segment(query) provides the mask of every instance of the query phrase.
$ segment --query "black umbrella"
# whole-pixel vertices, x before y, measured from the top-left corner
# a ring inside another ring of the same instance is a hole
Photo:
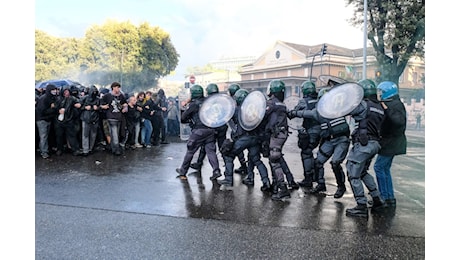
[[[46,88],[47,85],[52,84],[60,88],[61,88],[64,86],[69,86],[73,85],[79,88],[83,87],[84,86],[75,81],[67,79],[57,79],[53,80],[50,80],[41,82],[36,84],[35,87],[36,89],[45,88]]]

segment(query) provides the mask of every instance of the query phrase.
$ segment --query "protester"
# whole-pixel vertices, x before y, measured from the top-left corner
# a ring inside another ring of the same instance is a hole
[[[142,103],[141,122],[143,122],[143,126],[141,129],[141,142],[144,146],[146,148],[151,148],[151,144],[153,129],[152,120],[154,111],[153,109],[155,105],[151,97],[152,97],[152,92],[150,91],[146,91],[145,93],[145,97]]]
[[[120,132],[125,130],[121,128],[122,126],[123,114],[127,112],[127,104],[125,96],[121,91],[121,85],[117,82],[113,82],[111,85],[111,92],[103,96],[101,102],[101,108],[105,110],[107,119],[109,125],[111,141],[110,144],[112,153],[116,155],[122,155],[123,151],[120,142]]]
[[[50,84],[46,86],[45,93],[39,97],[36,102],[36,116],[35,114],[36,125],[38,129],[39,140],[39,148],[42,158],[46,159],[50,157],[49,144],[49,136],[51,128],[54,127],[54,119],[57,114],[57,109],[55,104],[58,94],[58,88],[54,85]]]
[[[154,130],[153,133],[153,140],[154,138],[153,144],[156,145],[159,143],[162,144],[167,144],[169,143],[166,138],[167,126],[167,112],[166,114],[168,104],[167,101],[164,90],[163,89],[159,89],[154,102],[156,106],[154,110],[155,110],[153,122],[152,122]]]
[[[67,148],[71,150],[73,155],[77,156],[82,154],[80,150],[79,139],[77,138],[78,130],[78,126],[80,123],[80,115],[79,111],[81,107],[81,104],[78,98],[71,94],[70,86],[64,86],[61,90],[61,94],[56,101],[56,106],[58,113],[55,117],[55,126],[56,136],[57,150],[56,155],[62,155],[65,150],[65,145],[67,145]]]
[[[167,120],[168,130],[168,135],[178,137],[180,133],[179,118],[179,112],[178,107],[174,99],[169,99],[168,102],[169,102],[168,107],[167,114],[168,122]]]
[[[136,139],[135,141],[136,135],[136,125],[139,125],[141,117],[140,112],[138,109],[137,103],[137,99],[135,96],[131,96],[128,100],[128,110],[126,114],[125,115],[128,133],[127,141],[126,145],[126,149],[136,149]]]
[[[88,89],[88,94],[84,96],[81,100],[81,107],[82,111],[80,117],[82,124],[82,145],[83,153],[82,155],[86,156],[93,152],[94,145],[95,145],[100,118],[99,115],[100,103],[99,92],[97,88],[93,85]]]
[[[405,133],[407,120],[406,115],[406,110],[404,105],[400,100],[398,88],[395,83],[389,81],[385,81],[380,83],[377,87],[380,93],[379,97],[385,113],[385,117],[380,131],[381,137],[380,143],[381,147],[374,164],[374,169],[376,176],[379,190],[382,198],[386,203],[387,205],[392,207],[396,206],[396,198],[395,198],[391,172],[391,168],[394,156],[399,155],[406,154],[407,142]]]

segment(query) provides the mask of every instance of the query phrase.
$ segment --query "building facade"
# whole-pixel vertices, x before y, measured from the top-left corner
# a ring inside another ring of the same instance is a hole
[[[320,75],[329,75],[345,79],[349,81],[360,81],[363,77],[363,49],[350,49],[330,44],[326,44],[327,50],[325,55],[321,55],[323,44],[311,46],[291,43],[281,41],[277,41],[270,49],[252,63],[242,66],[240,71],[241,79],[238,83],[243,88],[250,90],[258,89],[256,90],[266,91],[269,82],[273,79],[282,79],[285,83],[287,87],[287,96],[294,95],[300,96],[300,86],[303,81],[310,79],[315,81],[318,89],[327,84],[318,80]],[[423,99],[424,97],[424,84],[423,80],[425,72],[425,65],[423,61],[413,58],[408,63],[398,83],[402,97],[408,100],[413,99],[417,92],[423,91]],[[375,80],[378,70],[374,49],[368,48],[366,58],[366,69],[367,73],[366,78]]]

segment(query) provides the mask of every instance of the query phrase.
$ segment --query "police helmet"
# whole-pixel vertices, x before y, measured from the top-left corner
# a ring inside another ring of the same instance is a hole
[[[211,83],[207,85],[206,90],[208,96],[212,94],[218,93],[219,91],[217,84],[213,83]]]
[[[398,94],[398,89],[397,85],[393,82],[389,81],[383,81],[378,85],[377,89],[381,91],[382,92],[381,96],[381,100],[390,98]]]
[[[203,89],[201,85],[196,84],[194,85],[190,88],[191,98],[191,99],[195,99],[203,97]]]
[[[228,88],[228,91],[230,95],[230,96],[234,96],[238,89],[239,90],[241,88],[240,85],[239,85],[235,83],[231,84]]]
[[[249,91],[245,89],[240,89],[236,91],[233,97],[235,100],[237,104],[237,105],[241,105],[246,97],[249,93]]]
[[[284,93],[285,91],[285,85],[283,81],[279,80],[271,80],[269,84],[268,95],[278,93]]]
[[[368,79],[364,79],[362,80],[361,80],[357,83],[363,88],[364,92],[364,97],[368,97],[372,95],[377,94],[377,89],[375,84],[372,80]]]
[[[316,93],[316,88],[315,84],[311,81],[307,80],[308,81],[303,82],[301,86],[302,92],[305,97],[306,95]]]

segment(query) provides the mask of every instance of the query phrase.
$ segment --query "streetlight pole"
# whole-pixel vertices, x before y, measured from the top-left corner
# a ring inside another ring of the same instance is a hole
[[[364,9],[363,14],[364,20],[363,27],[363,77],[362,75],[363,80],[367,78],[367,11],[368,7],[367,4],[367,0],[364,0]]]

